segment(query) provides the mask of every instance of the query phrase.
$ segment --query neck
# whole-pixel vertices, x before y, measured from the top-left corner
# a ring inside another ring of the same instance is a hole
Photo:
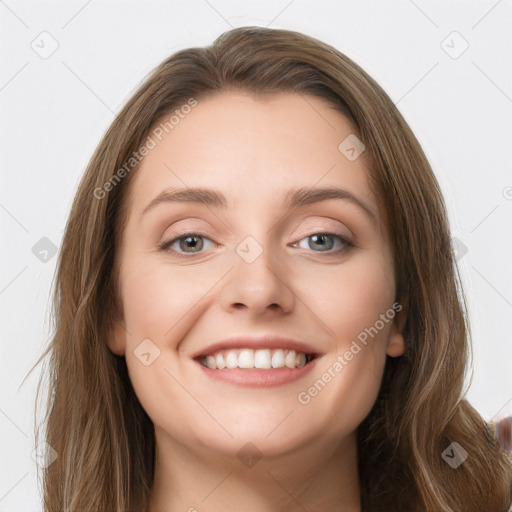
[[[240,512],[303,512],[307,510],[328,510],[334,512],[360,512],[360,495],[357,468],[357,447],[355,433],[338,442],[317,440],[287,454],[239,459],[236,455],[220,454],[204,446],[191,447],[182,445],[159,429],[155,429],[156,445],[155,476],[149,512]],[[257,448],[246,447],[248,453]]]

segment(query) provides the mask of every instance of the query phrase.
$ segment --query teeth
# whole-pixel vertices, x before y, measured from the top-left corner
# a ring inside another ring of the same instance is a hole
[[[284,367],[285,363],[285,359],[283,350],[279,349],[275,351],[271,361],[273,369],[274,368],[279,368]]]
[[[242,350],[238,358],[238,367],[241,368],[254,368],[254,351],[250,350]]]
[[[224,359],[224,357],[222,353],[218,353],[215,358],[216,362],[216,368],[221,369],[225,368],[226,366]]]
[[[295,362],[296,352],[293,350],[288,352],[285,358],[285,363],[286,367],[290,368],[294,368],[295,366]]]
[[[211,369],[233,369],[237,368],[248,369],[256,369],[289,368],[299,368],[304,366],[308,361],[308,357],[303,353],[299,353],[294,350],[276,349],[260,349],[256,350],[248,349],[240,349],[236,350],[227,350],[208,355],[201,360],[201,363]]]
[[[265,369],[269,369],[272,367],[271,360],[271,351],[268,349],[264,349],[260,350],[255,350],[254,363],[255,368]]]
[[[226,367],[229,369],[233,369],[238,367],[238,358],[235,352],[231,351],[229,351],[226,356]]]

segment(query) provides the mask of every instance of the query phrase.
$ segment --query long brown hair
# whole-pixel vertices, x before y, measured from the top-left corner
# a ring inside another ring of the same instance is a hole
[[[407,344],[405,356],[387,359],[380,395],[369,415],[358,428],[358,456],[362,511],[502,512],[511,504],[512,459],[498,445],[486,423],[462,396],[471,342],[465,302],[453,253],[445,206],[437,181],[416,138],[387,94],[365,71],[339,51],[315,39],[293,31],[243,27],[224,33],[210,46],[179,51],[160,64],[143,83],[109,127],[89,163],[75,197],[59,255],[54,294],[54,337],[41,359],[47,356],[49,388],[44,437],[59,457],[43,471],[44,512],[147,511],[152,486],[155,445],[153,426],[131,387],[124,358],[115,355],[106,347],[115,311],[119,311],[118,284],[118,249],[127,212],[127,190],[138,165],[125,166],[146,140],[154,124],[185,104],[229,88],[257,94],[287,92],[320,97],[353,121],[359,138],[363,141],[370,182],[387,222],[394,258],[398,297],[406,313],[404,334]],[[469,454],[466,460],[455,469],[441,456],[455,441]]]

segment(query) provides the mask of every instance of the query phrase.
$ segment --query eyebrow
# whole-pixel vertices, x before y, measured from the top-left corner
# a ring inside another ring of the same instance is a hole
[[[335,187],[315,188],[302,187],[288,190],[285,194],[281,204],[282,208],[291,210],[291,209],[333,199],[343,200],[355,205],[361,209],[374,222],[376,223],[377,217],[373,210],[362,200],[347,190]],[[153,199],[143,210],[142,216],[157,205],[161,204],[179,202],[190,202],[218,208],[225,209],[229,206],[226,197],[219,191],[202,187],[170,189],[165,190]]]

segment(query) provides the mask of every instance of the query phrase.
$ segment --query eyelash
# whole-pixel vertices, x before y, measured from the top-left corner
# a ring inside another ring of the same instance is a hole
[[[355,246],[354,244],[344,237],[336,233],[324,232],[316,232],[302,238],[294,244],[295,245],[305,239],[315,236],[326,236],[338,238],[344,246],[340,249],[334,251],[330,250],[326,251],[312,251],[322,254],[323,252],[327,256],[334,256],[346,253]],[[169,248],[177,241],[191,237],[196,237],[206,239],[211,241],[215,244],[212,240],[205,236],[195,232],[190,232],[188,233],[183,233],[173,239],[160,243],[159,246],[160,250],[167,252],[173,252],[177,257],[184,258],[190,258],[201,253],[181,253]]]

